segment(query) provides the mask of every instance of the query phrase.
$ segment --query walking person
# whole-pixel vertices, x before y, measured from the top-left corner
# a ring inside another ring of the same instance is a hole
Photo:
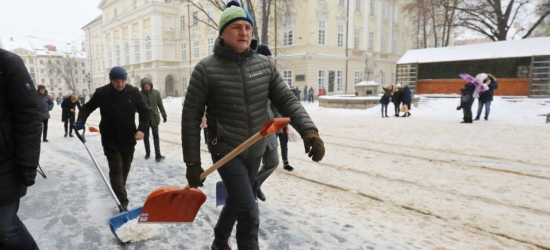
[[[308,91],[307,84],[305,87],[304,85],[304,91],[303,89],[304,96],[303,102],[304,100],[304,102],[308,101],[309,96]]]
[[[475,91],[475,86],[473,83],[467,82],[464,86],[464,88],[460,90],[462,95],[461,98],[461,103],[459,107],[456,109],[462,109],[463,111],[463,121],[460,123],[473,123],[472,114],[472,107],[474,100],[473,95]]]
[[[81,109],[81,105],[76,95],[71,95],[71,96],[64,98],[61,105],[62,109],[62,122],[64,122],[64,128],[65,132],[64,137],[67,137],[68,134],[71,137],[73,137],[72,133],[73,131],[73,125],[75,122],[75,116],[76,108],[77,106],[79,110]]]
[[[478,81],[486,86],[486,90],[479,95],[478,102],[478,107],[477,114],[475,120],[479,120],[484,106],[485,106],[485,114],[484,119],[487,121],[490,113],[491,102],[493,101],[494,90],[498,88],[498,84],[495,77],[493,75],[489,74],[482,73],[476,76],[477,79],[479,75]]]
[[[393,87],[394,86],[390,85],[386,88],[382,87],[384,93],[379,101],[381,105],[381,110],[382,118],[386,117],[388,117],[387,111],[390,100],[392,95]]]
[[[0,131],[2,131],[0,138],[0,249],[33,250],[39,249],[34,239],[24,224],[17,215],[20,207],[20,199],[26,195],[27,189],[35,183],[40,154],[40,139],[42,131],[42,115],[40,111],[42,104],[39,100],[35,87],[21,57],[6,50],[0,49],[0,104]]]
[[[164,160],[165,156],[161,155],[160,146],[159,133],[159,129],[160,119],[159,110],[162,115],[164,124],[167,120],[167,115],[163,105],[163,102],[161,98],[160,91],[153,89],[153,85],[150,79],[144,77],[141,81],[141,96],[143,100],[147,106],[150,110],[150,116],[149,123],[147,127],[146,131],[144,131],[144,144],[146,152],[145,159],[150,159],[149,127],[151,129],[153,136],[154,145],[155,151],[155,161],[159,162]]]
[[[313,88],[314,87],[310,87],[309,92],[308,90],[308,95],[309,97],[308,102],[309,102],[313,103],[314,101],[314,96],[315,92]]]
[[[401,97],[402,93],[401,88],[401,84],[397,83],[395,87],[393,93],[392,97],[392,101],[394,105],[395,115],[397,117],[399,117],[400,109],[401,101],[402,103]]]
[[[49,111],[53,110],[54,104],[54,103],[47,91],[45,85],[38,85],[38,99],[41,105],[40,104],[39,110],[41,115],[43,127],[42,138],[43,136],[43,142],[48,142],[47,136],[48,130],[48,123],[50,116]]]
[[[97,89],[91,99],[80,109],[77,121],[75,124],[77,130],[84,129],[84,124],[91,113],[98,108],[100,109],[101,119],[100,123],[101,139],[104,153],[107,158],[109,167],[109,177],[111,186],[122,206],[127,209],[129,202],[125,186],[133,158],[136,142],[144,138],[144,133],[148,128],[150,116],[149,109],[145,104],[142,99],[138,88],[126,84],[127,74],[126,70],[120,66],[115,66],[109,72],[110,83]],[[136,130],[135,117],[136,110],[139,114],[139,125]]]
[[[403,115],[402,117],[408,117],[412,114],[410,112],[412,101],[412,94],[408,85],[405,84],[403,87],[401,95],[401,100],[404,106],[405,104],[406,106],[406,111]]]
[[[202,171],[200,154],[200,127],[201,119],[207,105],[208,147],[214,162],[219,160],[260,130],[268,119],[267,110],[268,99],[285,116],[290,116],[293,125],[303,138],[306,151],[314,161],[320,161],[324,155],[324,145],[313,122],[299,101],[287,86],[273,63],[266,57],[256,54],[257,42],[252,36],[253,22],[249,13],[235,1],[230,1],[221,15],[219,25],[219,35],[214,46],[214,54],[202,59],[195,67],[191,78],[182,113],[182,137],[183,157],[187,167],[186,177],[191,187],[199,187],[203,181],[199,178]],[[231,249],[228,242],[235,223],[238,249],[258,249],[259,211],[254,195],[252,187],[257,175],[261,159],[267,147],[267,139],[264,138],[219,168],[218,171],[227,189],[228,196],[214,230],[214,240],[210,249]]]

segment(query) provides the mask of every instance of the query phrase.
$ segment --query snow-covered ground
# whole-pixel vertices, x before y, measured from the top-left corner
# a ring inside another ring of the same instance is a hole
[[[550,249],[550,125],[543,114],[550,113],[550,99],[505,98],[495,97],[489,121],[477,121],[472,124],[460,124],[463,112],[455,110],[459,96],[422,96],[419,107],[413,107],[410,118],[380,118],[380,106],[365,110],[351,110],[320,108],[317,103],[303,103],[317,125],[326,147],[326,155],[322,162],[316,164],[306,157],[301,141],[290,143],[290,162],[296,171],[288,172],[280,168],[267,180],[262,189],[267,197],[267,202],[260,202],[260,249],[527,249]],[[222,207],[215,207],[215,183],[220,179],[216,172],[208,177],[202,189],[208,197],[193,224],[165,225],[153,239],[124,245],[119,243],[109,229],[108,218],[119,211],[81,142],[76,138],[63,138],[60,106],[55,106],[49,125],[49,143],[43,143],[40,163],[48,178],[37,177],[37,182],[22,200],[20,215],[42,249],[208,249],[213,238],[213,228]],[[167,158],[161,163],[144,159],[144,143],[138,142],[127,186],[130,198],[130,207],[141,205],[152,190],[165,185],[186,185],[185,168],[182,159],[180,133],[181,99],[164,99],[169,121],[160,126],[162,152]],[[102,152],[99,134],[87,133],[87,145],[104,171],[108,171],[106,159]],[[97,125],[100,118],[97,110],[89,119],[88,124]],[[204,167],[212,163],[205,147],[202,156]],[[237,249],[233,236],[230,243]]]

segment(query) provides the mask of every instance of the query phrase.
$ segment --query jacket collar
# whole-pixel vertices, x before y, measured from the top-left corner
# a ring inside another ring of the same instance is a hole
[[[224,44],[223,40],[219,36],[216,40],[214,47],[214,54],[233,60],[241,60],[239,59],[247,58],[255,54],[256,52],[257,47],[258,43],[256,39],[252,39],[250,47],[244,52],[239,54],[232,48],[224,46]]]

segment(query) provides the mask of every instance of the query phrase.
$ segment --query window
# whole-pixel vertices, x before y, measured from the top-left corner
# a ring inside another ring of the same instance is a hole
[[[388,17],[388,4],[387,2],[383,2],[382,5],[382,18],[387,19]]]
[[[193,43],[193,56],[194,60],[195,58],[199,58],[200,51],[199,50],[199,40],[194,40]]]
[[[107,47],[107,51],[108,59],[107,63],[108,67],[112,67],[112,52],[110,47]]]
[[[391,52],[395,54],[397,54],[397,44],[398,34],[395,33],[392,38],[392,50]]]
[[[292,70],[283,70],[283,76],[282,76],[284,81],[290,86],[292,86],[293,82],[292,79],[293,81],[293,75],[292,77],[293,73]]]
[[[148,35],[145,40],[145,47],[146,57],[146,61],[151,61],[152,59],[151,43],[151,39]]]
[[[42,68],[40,71],[41,74],[44,74],[45,72],[44,68],[43,70]]]
[[[373,31],[369,31],[369,35],[368,40],[369,38],[368,49],[371,51],[373,51],[374,43],[374,33]]]
[[[213,54],[214,44],[214,40],[216,39],[212,38],[208,38],[207,41],[207,55],[209,55]]]
[[[119,65],[121,65],[120,50],[120,46],[118,45],[116,45],[115,49],[116,63],[117,67]]]
[[[392,85],[396,83],[395,80],[396,80],[396,76],[395,72],[392,72],[391,75],[391,80],[390,84],[392,84]]]
[[[382,86],[384,87],[386,83],[386,78],[385,73],[382,69],[381,74],[381,86]]]
[[[342,90],[343,80],[343,71],[341,70],[339,70],[335,73],[337,73],[336,78],[336,89],[337,91],[341,91]]]
[[[404,15],[404,26],[407,27],[408,27],[409,21],[409,15],[407,11]]]
[[[29,59],[29,64],[33,64],[34,63],[32,58]]]
[[[339,7],[344,8],[345,6],[345,0],[339,0]]]
[[[359,49],[360,36],[360,32],[361,30],[362,29],[358,28],[356,30],[355,28],[354,35],[354,49]]]
[[[319,70],[318,73],[318,89],[321,89],[325,87],[325,70]]]
[[[79,83],[79,79],[77,77],[75,80],[75,83]]]
[[[358,12],[361,12],[361,2],[364,0],[357,0],[355,1],[356,3],[355,7],[356,6],[355,10]]]
[[[407,40],[406,33],[403,33],[402,35],[403,39],[402,50],[403,55],[407,50],[407,45],[408,41]]]
[[[49,79],[50,81],[50,85],[53,85],[53,81],[55,81],[53,79]]]
[[[125,49],[124,47],[125,53],[125,64],[130,64],[130,50],[128,42],[125,43]]]
[[[114,18],[118,17],[117,16],[117,10],[115,7],[114,12]]]
[[[136,39],[135,38],[134,43],[135,51],[134,49],[135,56],[135,62],[138,63],[140,62],[140,43],[138,39]]]
[[[76,69],[74,70],[75,74],[78,74],[78,70]],[[52,81],[52,83],[53,83],[53,82]]]
[[[327,0],[319,0],[319,2],[326,3],[329,1]]]
[[[45,79],[41,79],[41,83],[44,84],[45,84]]]
[[[81,67],[85,67],[85,65],[83,61],[81,64]]]
[[[133,5],[133,9],[136,9],[137,7],[137,0],[133,0],[132,7]]]
[[[165,3],[172,3],[172,0],[165,0]]]
[[[82,72],[80,73],[85,74],[85,70],[84,69],[80,71]]]
[[[33,73],[34,73],[34,67],[30,67],[30,71],[28,72]]]
[[[356,70],[354,73],[354,83],[356,84],[362,81],[362,75],[361,71]]]
[[[325,45],[326,25],[326,21],[319,21],[318,41],[318,44],[323,45]]]
[[[393,21],[394,23],[398,23],[399,21],[399,7],[394,5],[393,8]]]
[[[187,60],[187,47],[185,43],[182,43],[181,46],[181,60]]]
[[[186,26],[185,28],[185,16],[183,15],[181,16],[180,17],[180,31],[181,31],[185,30]]]
[[[206,11],[207,17],[206,16],[207,20],[207,23],[209,24],[213,23],[212,22],[213,17],[214,19],[213,12],[212,6],[208,6]]]
[[[289,20],[288,20],[283,23],[283,46],[293,45],[293,22]]]
[[[381,51],[382,53],[386,53],[386,34],[382,34],[381,41]]]
[[[40,64],[43,65],[44,64],[43,60],[40,60]]]
[[[370,14],[371,16],[375,16],[375,9],[376,5],[375,4],[375,0],[370,0]]]
[[[198,27],[198,11],[194,11],[192,14],[193,18],[193,22],[192,27]]]
[[[148,0],[144,0],[144,4],[148,3]]]
[[[344,26],[343,24],[339,24],[338,26],[337,45],[339,47],[343,47],[344,43]]]
[[[294,0],[282,0],[282,2],[286,4],[294,2]]]

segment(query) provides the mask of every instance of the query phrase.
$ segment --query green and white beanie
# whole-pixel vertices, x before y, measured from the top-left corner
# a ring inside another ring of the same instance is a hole
[[[221,35],[223,31],[227,26],[233,22],[240,20],[243,20],[248,21],[254,28],[254,23],[251,16],[247,10],[243,8],[241,8],[240,4],[236,1],[231,1],[226,4],[226,8],[223,12],[220,18],[219,25],[219,35]]]

